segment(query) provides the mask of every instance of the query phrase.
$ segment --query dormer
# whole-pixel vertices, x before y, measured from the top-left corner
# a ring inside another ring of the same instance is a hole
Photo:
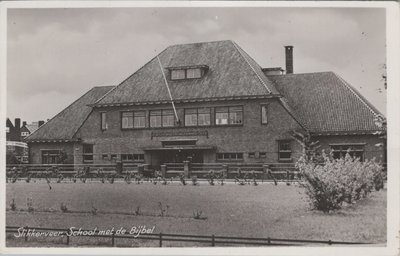
[[[169,73],[169,79],[173,81],[180,80],[199,79],[203,77],[206,73],[208,71],[209,67],[205,65],[198,65],[194,66],[188,66],[172,67],[168,67]]]

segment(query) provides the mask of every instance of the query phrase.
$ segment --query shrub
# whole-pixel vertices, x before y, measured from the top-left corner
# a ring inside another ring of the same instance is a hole
[[[215,185],[214,180],[216,177],[214,170],[210,170],[207,174],[207,178],[210,185],[214,185],[214,183]]]
[[[193,211],[193,218],[195,219],[199,219],[204,220],[208,218],[204,216],[202,216],[202,211],[196,210],[197,211]]]
[[[169,205],[166,205],[165,209],[160,201],[158,204],[160,212],[160,215],[158,215],[162,217],[167,216],[169,207]]]
[[[68,208],[67,208],[66,204],[65,204],[62,202],[61,201],[60,208],[61,212],[64,213],[68,212]]]
[[[331,158],[333,157],[322,152],[322,161],[317,162],[310,160],[305,156],[301,157],[295,166],[300,170],[302,181],[299,183],[304,187],[314,209],[320,210],[324,212],[340,209],[344,202],[353,203],[360,199],[365,197],[374,189],[379,188],[383,183],[382,172],[382,168],[380,164],[376,163],[374,159],[361,162],[358,158],[352,157],[347,153],[345,158],[337,159]]]
[[[33,203],[33,199],[30,197],[28,197],[27,200],[27,206],[28,212],[34,212]]]
[[[186,185],[187,184],[185,179],[185,175],[186,174],[182,173],[179,175],[179,179],[182,185]]]
[[[16,211],[17,208],[16,205],[14,197],[10,203],[10,207],[12,211]]]
[[[197,176],[192,176],[191,181],[192,181],[192,185],[196,186],[197,185],[199,184],[197,180]]]
[[[142,215],[141,209],[140,205],[138,206],[137,206],[134,212],[135,215],[137,216]]]

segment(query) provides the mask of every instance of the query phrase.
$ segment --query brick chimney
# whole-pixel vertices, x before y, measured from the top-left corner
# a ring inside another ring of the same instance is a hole
[[[41,127],[44,123],[43,119],[42,121],[41,119],[38,123],[38,127]]]
[[[21,119],[19,118],[15,118],[15,125],[14,123],[15,128],[19,130],[21,127]]]
[[[286,74],[292,74],[293,72],[293,46],[283,46],[285,47],[286,65]]]
[[[22,127],[26,126],[27,122],[25,121],[23,121]]]

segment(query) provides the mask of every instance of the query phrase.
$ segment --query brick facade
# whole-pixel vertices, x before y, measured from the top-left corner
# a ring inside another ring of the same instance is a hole
[[[278,162],[278,140],[284,140],[291,139],[289,132],[294,129],[301,129],[300,125],[295,121],[276,99],[266,99],[262,100],[229,101],[177,104],[176,106],[179,119],[184,121],[184,108],[211,107],[211,126],[205,127],[184,127],[182,123],[180,127],[166,128],[149,128],[126,130],[121,130],[121,112],[129,110],[145,110],[147,114],[147,127],[149,110],[172,108],[171,105],[155,105],[143,107],[95,108],[77,134],[83,143],[93,144],[94,156],[94,163],[106,163],[110,160],[102,160],[102,154],[117,154],[119,159],[121,154],[145,154],[146,163],[158,165],[160,163],[156,157],[161,153],[146,151],[144,149],[155,147],[162,148],[162,140],[187,139],[197,140],[196,146],[210,148],[203,151],[203,162],[218,162],[215,154],[224,152],[243,153],[243,162]],[[219,106],[243,106],[243,125],[233,126],[218,126],[214,125],[215,115],[214,108]],[[268,124],[261,124],[261,108],[262,104],[268,104]],[[100,112],[107,112],[108,129],[103,132],[100,128]],[[300,145],[293,140],[291,144],[294,158],[302,151]],[[266,152],[265,157],[259,158],[259,152]],[[254,157],[249,158],[249,153],[254,153]],[[185,133],[189,136],[178,136]]]

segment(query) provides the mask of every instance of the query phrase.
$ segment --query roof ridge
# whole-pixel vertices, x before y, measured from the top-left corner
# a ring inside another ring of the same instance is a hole
[[[261,78],[257,73],[254,68],[243,54],[242,54],[237,45],[234,41],[230,40],[230,41],[234,46],[235,48],[239,53],[245,60],[246,62],[250,67],[254,73],[261,83],[267,90],[270,93],[268,94],[272,94],[272,92]]]
[[[353,95],[360,100],[375,117],[380,116],[384,117],[383,116],[383,114],[369,103],[368,100],[361,95],[360,94],[357,90],[342,78],[334,72],[330,72],[332,73],[338,78]]]
[[[202,44],[211,43],[228,42],[232,42],[232,40],[228,39],[226,39],[224,40],[207,41],[199,42],[188,43],[184,43],[169,45],[167,48],[178,46],[187,45]]]

